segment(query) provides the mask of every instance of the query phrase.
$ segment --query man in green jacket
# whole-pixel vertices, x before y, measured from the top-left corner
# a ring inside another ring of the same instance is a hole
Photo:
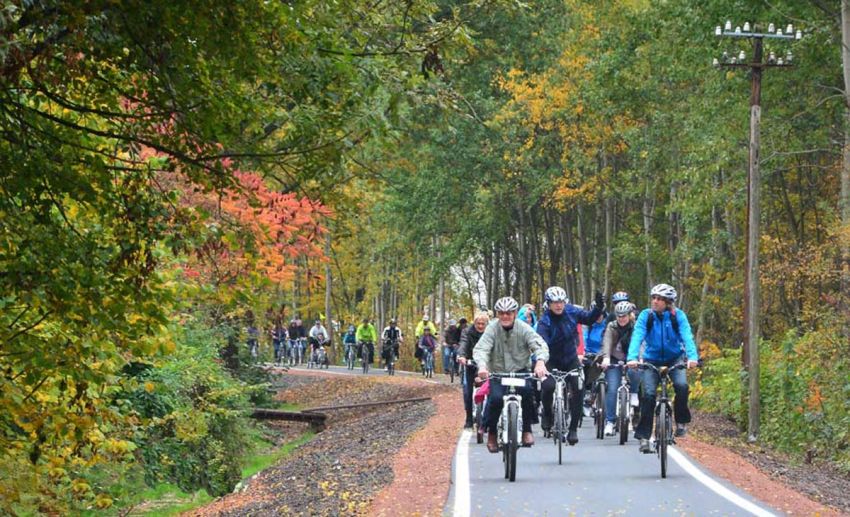
[[[356,339],[358,343],[358,350],[362,356],[362,347],[364,344],[368,347],[369,353],[369,363],[372,364],[374,357],[374,345],[377,340],[377,332],[374,326],[370,323],[370,319],[368,317],[363,319],[363,323],[356,329]]]
[[[498,299],[494,307],[498,319],[489,324],[473,350],[473,358],[478,366],[478,376],[485,380],[491,371],[501,373],[528,372],[532,354],[536,356],[533,372],[540,380],[549,374],[544,363],[550,358],[547,343],[526,323],[517,319],[518,302],[510,297]],[[487,422],[486,426],[489,432],[487,446],[491,453],[498,452],[496,429],[502,408],[505,389],[497,379],[490,383],[490,391],[488,406],[485,412]],[[522,397],[522,446],[532,446],[534,442],[531,425],[537,422],[533,389],[527,385],[517,390]]]

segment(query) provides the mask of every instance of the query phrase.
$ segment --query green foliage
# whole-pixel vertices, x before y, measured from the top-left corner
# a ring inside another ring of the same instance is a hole
[[[850,408],[846,403],[850,390],[850,378],[846,375],[850,365],[833,328],[798,335],[794,330],[777,340],[763,341],[761,348],[761,440],[798,458],[809,457],[833,461],[846,471],[850,471]],[[739,350],[726,350],[720,358],[711,360],[694,388],[694,400],[698,407],[739,420],[741,415],[741,371]]]

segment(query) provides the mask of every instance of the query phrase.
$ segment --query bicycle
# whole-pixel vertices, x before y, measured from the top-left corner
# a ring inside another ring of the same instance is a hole
[[[434,351],[430,349],[426,348],[423,350],[424,354],[424,360],[423,373],[426,378],[432,378],[434,371]]]
[[[661,390],[661,396],[657,399],[655,407],[655,439],[656,453],[659,457],[661,470],[661,477],[666,479],[667,471],[667,448],[669,444],[674,444],[672,424],[672,408],[668,395],[668,386],[671,381],[669,373],[673,370],[686,368],[684,364],[677,364],[671,367],[663,366],[658,368],[649,363],[641,363],[639,367],[645,369],[652,369],[659,375]]]
[[[454,378],[460,374],[458,370],[457,355],[457,350],[453,347],[449,347],[448,352],[448,358],[450,381],[452,383],[454,382]]]
[[[349,343],[347,346],[346,363],[348,370],[353,370],[355,366],[357,357],[356,350],[356,344]]]
[[[631,395],[631,388],[627,369],[624,362],[620,361],[617,365],[610,367],[621,369],[621,380],[620,385],[617,389],[616,417],[615,428],[619,435],[619,444],[624,445],[628,439],[629,422],[637,422],[636,417],[637,411],[630,401]]]
[[[570,387],[567,398],[563,395],[567,392],[567,377],[577,377],[579,385],[581,384],[583,375],[583,368],[579,367],[567,372],[556,370],[550,371],[550,375],[555,379],[556,385],[554,395],[552,412],[553,416],[552,428],[546,433],[547,437],[552,437],[558,448],[558,463],[562,465],[562,452],[568,428],[569,412],[568,400],[576,395]]]
[[[371,344],[371,342],[361,342],[361,352],[362,370],[363,374],[368,374],[369,369],[370,365],[370,351],[369,347]]]
[[[476,443],[481,444],[484,440],[484,436],[483,413],[487,403],[487,395],[485,394],[479,404],[475,402],[477,391],[483,389],[483,381],[474,386],[472,393],[473,406],[473,429],[476,434]],[[468,368],[463,369],[464,382],[473,382],[475,385],[475,380],[470,381],[468,377]],[[469,359],[467,366],[477,370],[477,366],[475,362]]]
[[[526,373],[492,373],[491,377],[498,380],[502,386],[508,387],[508,391],[503,397],[504,402],[497,426],[498,445],[503,454],[503,461],[505,469],[505,478],[512,482],[516,480],[516,454],[521,444],[522,424],[522,413],[521,408],[522,396],[517,393],[517,388],[525,387],[528,380],[533,378],[533,375]]]
[[[386,341],[383,346],[382,353],[386,363],[387,371],[388,375],[392,376],[394,375],[395,353],[395,344],[391,341]]]

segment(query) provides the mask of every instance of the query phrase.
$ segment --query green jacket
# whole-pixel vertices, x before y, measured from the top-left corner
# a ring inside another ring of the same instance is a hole
[[[479,367],[495,373],[506,373],[529,369],[531,354],[535,355],[537,360],[547,361],[549,357],[548,346],[541,336],[534,331],[529,325],[519,319],[515,320],[513,328],[508,331],[504,330],[497,318],[489,323],[473,350],[473,358]]]
[[[374,326],[370,323],[371,324],[360,324],[356,331],[356,338],[358,342],[368,342],[377,343],[377,332]]]
[[[426,322],[421,320],[417,325],[415,329],[414,335],[416,338],[420,338],[423,335]],[[431,334],[437,339],[437,329],[434,323],[428,320],[427,324],[431,330]]]

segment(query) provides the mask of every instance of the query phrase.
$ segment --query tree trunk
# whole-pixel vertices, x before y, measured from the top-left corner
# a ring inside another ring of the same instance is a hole
[[[644,240],[645,256],[646,280],[646,293],[649,293],[654,283],[654,277],[651,254],[652,228],[652,220],[654,209],[654,204],[651,196],[652,190],[652,184],[648,176],[645,181],[645,188],[643,206]]]
[[[533,227],[531,231],[534,255],[533,262],[537,269],[536,274],[538,296],[541,298],[545,290],[544,263],[543,256],[544,256],[541,244],[541,239],[538,230],[540,228],[539,219],[539,209],[532,209],[532,225]],[[526,301],[532,301],[533,297],[529,297]]]
[[[606,296],[611,294],[611,280],[613,264],[612,257],[613,253],[612,249],[613,245],[613,225],[614,215],[613,213],[615,204],[612,198],[606,196],[605,203],[605,264],[603,292]]]
[[[590,282],[590,272],[587,265],[586,251],[587,249],[587,242],[584,219],[582,215],[583,211],[581,207],[576,208],[577,229],[578,235],[577,243],[578,251],[578,262],[580,285],[581,285],[580,302],[586,306],[590,296],[591,287]]]
[[[327,325],[328,333],[330,337],[330,357],[331,361],[336,361],[335,346],[332,308],[331,304],[332,300],[332,274],[330,261],[325,261],[325,282],[326,286],[325,293],[325,314]],[[331,250],[331,235],[328,231],[325,244],[325,256],[330,258]]]
[[[549,257],[549,265],[548,286],[558,285],[558,280],[557,276],[561,263],[561,248],[556,242],[554,221],[556,216],[550,209],[544,209],[543,212],[546,231],[546,244]]]
[[[843,328],[845,340],[850,339],[850,302],[848,298],[850,291],[850,238],[847,229],[850,224],[850,0],[841,0],[842,58],[845,99],[844,128],[844,141],[843,156],[840,183],[840,206],[841,222],[845,230],[841,248],[840,309],[845,318]]]

